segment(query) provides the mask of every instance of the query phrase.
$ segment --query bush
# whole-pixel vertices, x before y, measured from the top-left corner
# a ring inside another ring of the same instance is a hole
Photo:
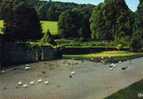
[[[130,45],[130,49],[133,51],[141,51],[141,50],[143,46],[142,42],[142,38],[140,34],[140,33],[137,32],[135,33],[134,34],[131,41]]]

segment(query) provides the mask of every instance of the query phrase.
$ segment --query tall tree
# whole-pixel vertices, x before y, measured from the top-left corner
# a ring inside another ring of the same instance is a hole
[[[90,21],[91,22],[91,26],[90,26],[92,34],[92,39],[100,40],[104,40],[106,38],[104,37],[108,37],[107,36],[103,34],[106,34],[106,30],[105,27],[106,29],[105,22],[103,15],[103,9],[102,11],[103,7],[103,4],[99,4],[98,6],[94,8]]]
[[[132,29],[133,23],[134,21],[132,17],[132,13],[127,6],[124,0],[105,0],[103,4],[98,5],[98,6],[93,12],[91,19],[91,27],[93,35],[96,38],[102,40],[112,40],[119,39],[126,36],[131,36],[132,34]]]
[[[91,39],[91,35],[90,24],[90,19],[92,12],[92,11],[94,7],[94,6],[89,5],[89,7],[87,4],[86,6],[77,8],[77,12],[78,10],[81,15],[81,23],[79,32],[80,36],[83,40],[86,40]]]
[[[91,38],[90,23],[90,21],[89,21],[92,11],[92,10],[94,6],[88,5],[84,6],[80,6],[76,8],[71,9],[73,10],[68,10],[62,13],[59,18],[59,31],[62,36],[63,37],[76,38],[80,38],[82,40],[87,40]]]
[[[141,37],[143,38],[143,27],[142,29],[143,23],[143,1],[141,0],[140,1],[138,8],[136,12],[136,20],[135,27],[136,25],[136,30],[140,32]]]
[[[5,34],[8,40],[20,40],[24,41],[27,40],[31,40],[40,39],[42,35],[42,31],[40,22],[39,18],[35,9],[30,7],[26,5],[21,5],[17,7],[16,10],[14,10],[11,26],[11,27],[6,26],[5,29]]]
[[[72,10],[68,10],[64,12],[60,15],[60,16],[58,24],[59,28],[59,32],[63,38],[78,38],[79,37],[79,33],[80,23],[81,25],[80,20],[81,20],[80,13],[76,12],[78,11]]]

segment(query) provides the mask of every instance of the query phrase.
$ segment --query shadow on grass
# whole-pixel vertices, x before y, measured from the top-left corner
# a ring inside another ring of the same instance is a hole
[[[117,92],[113,94],[112,95],[105,98],[103,99],[143,99],[143,80],[142,80],[140,81],[139,81],[133,84],[128,87]]]

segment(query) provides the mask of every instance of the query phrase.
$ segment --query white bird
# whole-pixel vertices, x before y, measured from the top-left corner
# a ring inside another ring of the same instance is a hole
[[[30,67],[30,64],[27,64],[24,66],[29,67]]]
[[[20,86],[23,84],[20,80],[17,84]]]
[[[1,73],[5,73],[5,70],[2,70]]]
[[[112,63],[111,65],[110,63],[110,68],[113,68],[111,67],[115,68],[116,66],[116,64]]]
[[[114,69],[117,65],[115,64],[113,64]]]
[[[49,81],[45,81],[44,84],[47,85],[49,84]]]
[[[74,75],[75,73],[75,71],[73,71],[69,74]]]
[[[27,67],[26,65],[25,70],[30,70],[32,68],[28,66]]]
[[[71,79],[75,73],[75,71],[72,71],[69,76]]]
[[[41,83],[42,81],[42,79],[40,79],[39,78],[38,83]]]
[[[117,62],[120,64],[123,62],[121,61]]]
[[[23,88],[27,88],[28,86],[28,84],[23,84]]]
[[[113,72],[113,68],[109,68],[111,72],[112,70]]]
[[[35,81],[30,81],[29,83],[30,85],[34,85]]]

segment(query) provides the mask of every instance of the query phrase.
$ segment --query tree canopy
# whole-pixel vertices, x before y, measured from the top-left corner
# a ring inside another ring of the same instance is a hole
[[[132,13],[128,7],[127,6],[124,0],[105,0],[105,2],[97,6],[94,10],[91,17],[91,26],[92,36],[94,39],[103,40],[116,40],[126,36],[131,36],[132,34],[132,26],[134,22],[134,18],[132,18]]]
[[[60,24],[58,24],[59,28],[59,33],[60,33],[62,37],[67,38],[76,38],[87,39],[91,38],[90,26],[90,22],[89,21],[93,7],[89,5],[89,6],[74,8],[75,9],[65,11],[60,15],[58,23]]]

